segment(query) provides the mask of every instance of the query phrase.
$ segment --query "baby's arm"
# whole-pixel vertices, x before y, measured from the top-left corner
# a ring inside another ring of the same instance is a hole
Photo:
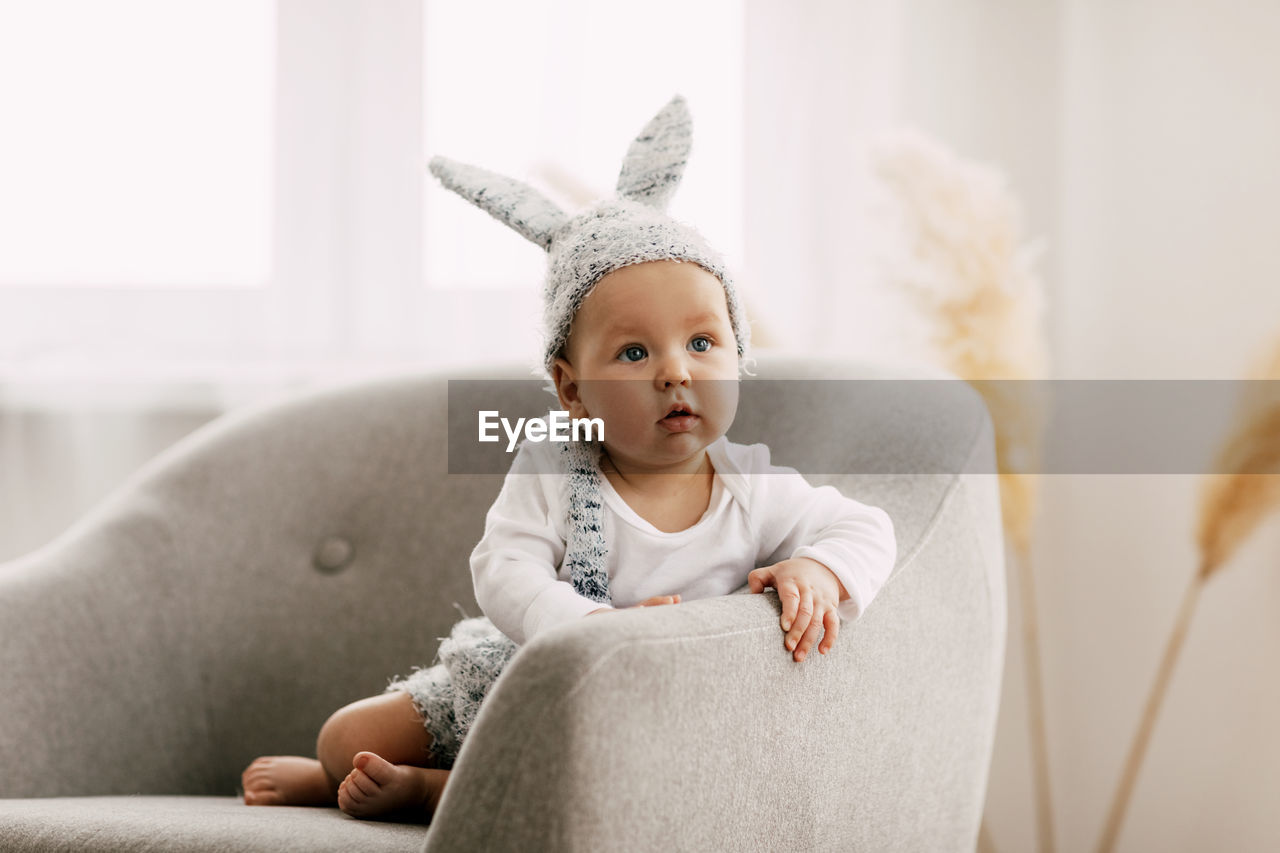
[[[782,628],[788,632],[787,644],[799,660],[817,638],[818,631],[825,626],[824,648],[831,648],[841,620],[855,619],[864,611],[886,581],[896,561],[897,547],[892,521],[884,510],[850,499],[831,486],[814,487],[792,468],[771,465],[766,445],[752,445],[751,468],[762,476],[753,477],[752,516],[759,534],[758,567],[748,578],[754,593],[775,586],[783,603]]]
[[[499,495],[486,515],[485,533],[471,554],[470,565],[478,604],[496,627],[519,645],[543,630],[574,620],[602,607],[601,603],[579,595],[570,582],[558,580],[557,570],[566,552],[563,525],[565,510],[560,492],[560,478],[546,456],[535,455],[537,446],[524,443],[519,449]]]
[[[869,605],[887,579],[896,561],[897,547],[893,524],[885,510],[851,499],[829,484],[815,488],[794,469],[770,464],[768,447],[754,444],[756,469],[765,473],[753,479],[752,512],[760,538],[756,565],[767,566],[782,560],[805,557],[826,567],[837,579],[841,588],[839,615],[846,620],[857,618]]]
[[[671,595],[655,596],[633,606],[636,607],[658,606],[666,604],[675,604],[680,602],[680,594]],[[590,612],[586,615],[593,615],[597,613],[607,613],[616,612],[620,608],[605,607]]]

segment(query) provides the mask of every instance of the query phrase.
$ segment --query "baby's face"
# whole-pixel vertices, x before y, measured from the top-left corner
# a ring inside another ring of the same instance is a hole
[[[573,320],[565,358],[555,360],[554,377],[562,405],[575,417],[599,417],[605,422],[605,446],[616,465],[629,465],[631,470],[657,472],[682,466],[726,432],[735,417],[738,400],[738,354],[723,287],[718,278],[694,263],[661,260],[628,266],[604,276],[584,301]],[[691,416],[667,417],[675,404],[690,412]]]

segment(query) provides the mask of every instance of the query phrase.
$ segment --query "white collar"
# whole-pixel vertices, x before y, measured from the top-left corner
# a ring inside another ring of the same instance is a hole
[[[708,454],[716,471],[716,475],[721,479],[724,487],[742,507],[748,507],[749,486],[747,478],[729,450],[729,442],[726,436],[722,436],[706,448]]]

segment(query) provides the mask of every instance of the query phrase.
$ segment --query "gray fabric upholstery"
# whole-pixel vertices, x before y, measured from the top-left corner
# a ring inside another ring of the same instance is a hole
[[[0,567],[0,837],[10,849],[235,849],[622,850],[713,849],[972,850],[976,841],[994,735],[1005,644],[1004,567],[992,432],[981,398],[958,382],[952,403],[931,418],[853,409],[845,393],[823,394],[815,383],[798,383],[786,408],[831,428],[804,429],[765,406],[744,406],[729,438],[769,443],[781,465],[811,449],[899,461],[887,474],[805,474],[888,511],[895,524],[900,553],[893,575],[865,615],[844,627],[833,653],[795,664],[782,645],[776,594],[738,594],[586,620],[540,635],[520,650],[489,697],[462,751],[431,827],[350,820],[334,809],[250,808],[234,799],[242,768],[258,754],[312,754],[318,727],[340,705],[381,691],[391,677],[428,663],[455,620],[477,614],[466,563],[502,477],[447,474],[447,380],[457,374],[400,377],[319,391],[222,417],[161,454],[87,517],[43,549]],[[939,378],[913,367],[761,358],[760,377]],[[512,389],[511,412],[546,410],[550,396],[530,383]],[[911,473],[923,455],[959,473]]]
[[[336,809],[288,807],[272,808],[248,808],[239,797],[153,796],[65,797],[0,801],[0,848],[10,853],[21,851],[65,851],[69,853],[92,851],[150,851],[157,853],[192,853],[196,851],[295,850],[340,853],[405,853],[422,850],[425,826],[350,819]]]

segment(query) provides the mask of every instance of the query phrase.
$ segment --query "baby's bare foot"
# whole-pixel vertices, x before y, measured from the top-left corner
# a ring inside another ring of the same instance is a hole
[[[413,813],[416,818],[428,818],[435,812],[450,771],[391,763],[374,753],[365,751],[355,754],[353,761],[354,769],[338,786],[338,805],[343,812],[357,818],[368,818],[401,811]]]
[[[333,805],[334,799],[331,784],[319,761],[315,759],[296,756],[263,756],[251,763],[242,774],[245,804],[253,805]]]

